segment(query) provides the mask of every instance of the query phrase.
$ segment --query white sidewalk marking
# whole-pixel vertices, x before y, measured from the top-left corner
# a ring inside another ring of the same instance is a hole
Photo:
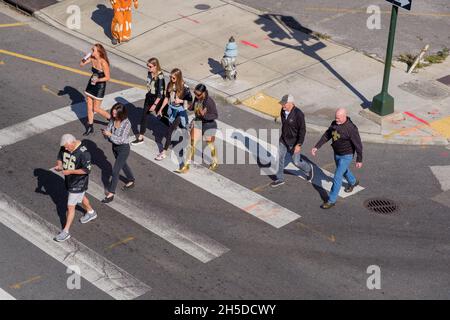
[[[256,193],[218,174],[213,172],[202,166],[196,166],[190,170],[185,174],[178,174],[173,171],[179,168],[169,157],[162,161],[158,161],[154,159],[159,152],[158,146],[153,140],[145,139],[143,144],[131,147],[133,151],[163,168],[170,171],[202,189],[235,206],[250,214],[275,227],[279,228],[299,218],[299,215]]]
[[[85,102],[81,102],[76,104],[65,107],[49,112],[0,130],[0,145],[2,147],[13,144],[49,130],[73,121],[83,118],[87,116]],[[144,95],[145,97],[145,91],[137,88],[131,88],[106,95],[103,101],[102,105],[102,109],[109,110],[115,102],[123,101],[133,102],[141,100]]]
[[[34,212],[18,203],[8,196],[0,192],[0,222],[37,247],[52,257],[66,266],[76,265],[80,268],[82,277],[115,299],[122,300],[134,299],[142,295],[152,289],[122,269],[72,237],[72,238],[62,243],[57,243],[53,239],[60,230],[55,226],[47,222]]]
[[[159,214],[151,210],[144,210],[139,208],[133,204],[128,202],[116,194],[113,201],[107,205],[136,223],[140,225],[202,262],[206,263],[220,256],[229,251],[228,248],[213,240],[203,235],[196,234],[177,224],[171,221],[162,214]],[[100,201],[104,199],[105,195],[105,189],[91,180],[90,179],[88,193]],[[50,170],[61,177],[61,174],[53,170]]]
[[[439,182],[441,187],[442,191],[446,191],[450,190],[450,165],[446,165],[448,166],[430,166],[430,168],[433,174]]]
[[[0,301],[3,300],[17,300],[14,297],[2,289],[0,287]]]

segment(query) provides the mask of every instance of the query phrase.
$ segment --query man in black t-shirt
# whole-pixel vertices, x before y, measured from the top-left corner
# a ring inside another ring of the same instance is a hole
[[[77,204],[82,203],[83,208],[86,210],[86,214],[80,219],[80,223],[86,223],[98,217],[92,208],[88,199],[85,194],[88,188],[89,174],[91,170],[91,157],[85,146],[71,134],[64,134],[61,139],[60,144],[61,147],[57,159],[57,163],[54,169],[61,172],[65,178],[65,185],[68,192],[67,216],[67,220],[63,230],[53,240],[60,242],[70,239],[70,235],[69,230],[75,216],[75,208]]]

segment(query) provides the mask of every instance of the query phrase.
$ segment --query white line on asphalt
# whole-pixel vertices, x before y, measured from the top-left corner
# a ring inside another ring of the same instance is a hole
[[[279,228],[299,218],[299,215],[256,193],[225,177],[213,172],[202,166],[196,166],[185,174],[176,174],[180,177],[208,192],[273,226]],[[154,159],[159,152],[158,146],[153,140],[145,139],[143,144],[131,147],[133,151],[163,168],[172,172],[178,168],[176,164],[169,157],[164,161],[158,161]]]
[[[248,139],[251,146],[252,142],[270,153],[270,160],[273,164],[278,156],[278,147],[273,145],[268,142],[258,138],[240,129],[235,128],[232,126],[217,120],[218,127],[224,136],[224,141],[232,145],[236,145],[236,147],[251,154],[255,159],[259,156],[256,148],[247,148],[245,142],[246,138]],[[332,185],[333,176],[335,175],[325,170],[314,164],[314,176],[312,183],[330,192]],[[295,175],[304,180],[306,180],[306,178],[301,171],[292,163],[285,167],[285,172]],[[355,194],[365,189],[364,187],[360,186],[355,187],[351,193],[344,192],[345,186],[342,186],[339,193],[340,197],[345,198]]]
[[[108,294],[115,299],[122,300],[134,299],[142,295],[151,290],[151,288],[108,260],[87,247],[83,244],[72,237],[72,238],[62,243],[55,242],[53,238],[60,230],[55,226],[44,220],[37,214],[14,200],[5,194],[0,193],[0,222],[37,247],[52,257],[66,266],[78,266],[81,271],[81,276],[98,288]]]
[[[14,297],[2,289],[0,287],[0,300],[17,300]]]
[[[35,135],[76,120],[83,118],[87,116],[85,102],[81,102],[76,104],[65,107],[49,112],[0,130],[0,146],[5,146],[13,144],[31,137]],[[142,99],[145,94],[144,90],[136,88],[132,88],[120,91],[106,95],[101,106],[106,110],[110,109],[115,102],[125,101],[125,100],[131,103]]]
[[[229,251],[230,249],[204,235],[196,234],[179,225],[153,210],[144,210],[127,201],[116,194],[113,201],[107,205],[133,221],[167,241],[178,248],[204,263],[206,263],[220,256]],[[89,188],[87,192],[95,198],[101,201],[105,196],[105,189],[91,180],[89,182]],[[61,174],[51,169],[50,171],[62,177]]]

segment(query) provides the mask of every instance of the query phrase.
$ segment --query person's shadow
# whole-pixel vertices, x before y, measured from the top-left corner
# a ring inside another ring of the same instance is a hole
[[[66,221],[66,217],[68,194],[65,187],[64,179],[52,172],[46,169],[39,168],[34,170],[34,176],[37,177],[37,186],[34,192],[50,196],[53,202],[56,206],[56,210],[61,224],[61,228],[64,228]],[[77,205],[76,209],[80,211],[84,212],[84,209]]]
[[[70,100],[71,100],[71,109],[77,116],[79,120],[83,125],[84,126],[86,126],[87,121],[86,114],[86,107],[85,98],[83,94],[77,89],[71,86],[65,86],[63,90],[58,91],[58,96],[61,96],[68,95]]]
[[[104,33],[109,39],[112,39],[111,29],[111,25],[114,15],[114,10],[111,8],[109,8],[102,4],[98,4],[97,6],[97,10],[93,11],[91,17],[92,21],[93,21],[104,29]]]
[[[101,178],[103,185],[105,189],[109,186],[110,180],[112,173],[112,164],[108,161],[107,157],[102,149],[98,147],[96,143],[88,139],[83,139],[82,142],[84,144],[91,155],[91,163],[101,169]]]

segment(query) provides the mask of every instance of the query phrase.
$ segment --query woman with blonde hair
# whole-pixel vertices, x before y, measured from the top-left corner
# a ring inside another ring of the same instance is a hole
[[[189,88],[184,82],[181,70],[176,68],[171,71],[170,77],[170,81],[167,86],[164,100],[161,107],[158,112],[158,116],[161,117],[166,106],[168,105],[167,116],[168,114],[169,127],[164,147],[155,159],[160,161],[166,158],[166,153],[172,141],[172,135],[175,130],[180,127],[181,128],[186,129],[188,122],[188,118],[186,110],[192,102],[193,99]]]
[[[84,136],[94,133],[93,123],[94,121],[94,113],[96,112],[109,121],[111,115],[100,107],[105,94],[106,87],[106,83],[110,78],[110,65],[106,51],[102,45],[97,43],[92,48],[90,53],[84,57],[80,63],[81,68],[90,62],[92,65],[92,75],[85,90],[86,98],[88,122]]]
[[[144,135],[146,131],[147,127],[147,117],[150,112],[158,112],[163,102],[165,94],[165,81],[163,73],[161,69],[160,64],[157,58],[152,58],[148,60],[147,67],[148,67],[147,86],[148,92],[146,95],[142,114],[141,119],[139,135],[137,135],[135,140],[132,143],[132,145],[137,145],[143,143]]]

